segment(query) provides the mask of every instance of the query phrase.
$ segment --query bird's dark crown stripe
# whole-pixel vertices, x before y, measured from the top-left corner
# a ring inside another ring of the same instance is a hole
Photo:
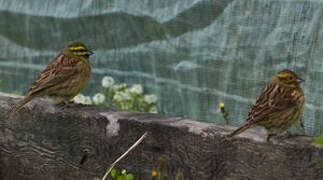
[[[86,50],[85,49],[82,49],[78,50],[72,50],[72,52],[86,52]]]
[[[87,55],[87,52],[73,52],[74,55],[78,56],[82,56]]]
[[[71,47],[69,48],[72,52],[74,55],[79,56],[86,56],[87,55],[87,51],[85,47],[83,46],[77,46],[75,47]]]

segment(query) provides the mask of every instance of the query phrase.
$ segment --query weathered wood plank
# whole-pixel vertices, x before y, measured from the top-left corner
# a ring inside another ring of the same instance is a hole
[[[226,138],[226,134],[232,131],[232,127],[192,121],[191,120],[144,113],[134,113],[90,106],[75,105],[64,109],[56,106],[44,99],[34,100],[18,113],[10,117],[6,117],[10,104],[16,103],[20,100],[0,93],[0,179],[7,180],[17,180],[21,179],[28,180],[58,180],[91,180],[95,177],[102,177],[107,167],[141,136],[145,131],[149,131],[149,137],[129,156],[121,162],[120,166],[135,174],[136,179],[145,180],[150,178],[151,170],[156,167],[158,157],[163,155],[166,159],[166,165],[168,178],[172,180],[178,169],[183,170],[186,179],[199,180],[225,179],[323,179],[323,169],[320,165],[320,161],[323,161],[323,147],[311,144],[311,137],[296,137],[272,143],[266,143],[263,136],[251,130],[233,139]],[[83,165],[79,164],[86,151],[87,157]]]

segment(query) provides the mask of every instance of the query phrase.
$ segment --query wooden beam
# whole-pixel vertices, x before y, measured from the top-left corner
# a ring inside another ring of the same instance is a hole
[[[22,98],[10,97],[5,94],[0,94],[0,179],[7,180],[17,179],[31,180],[40,179],[53,180],[91,180],[102,177],[109,165],[132,145],[144,132],[148,131],[149,135],[142,144],[119,164],[117,166],[135,175],[135,179],[150,180],[151,171],[157,166],[158,156],[165,157],[166,176],[172,180],[179,169],[183,171],[185,179],[200,180],[229,179],[323,179],[323,169],[321,165],[323,161],[323,147],[311,143],[311,137],[296,137],[283,140],[277,140],[270,144],[264,141],[265,137],[253,130],[249,130],[234,138],[227,138],[226,135],[234,129],[233,127],[193,121],[192,120],[146,113],[136,113],[82,105],[73,105],[65,108],[59,107],[44,99],[36,99],[29,103],[19,112],[10,117],[6,117],[11,105],[16,103]],[[86,158],[82,164],[79,163],[84,156]]]

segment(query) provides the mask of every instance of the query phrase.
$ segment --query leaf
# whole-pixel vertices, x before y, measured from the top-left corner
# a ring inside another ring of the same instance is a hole
[[[126,175],[126,180],[134,180],[134,175],[133,174],[130,174]]]
[[[180,170],[179,170],[176,176],[175,180],[184,180],[183,172]]]
[[[111,177],[114,179],[116,179],[119,175],[118,171],[116,169],[112,169],[111,172]]]
[[[322,137],[315,137],[312,139],[313,143],[323,145],[323,135],[320,136]]]

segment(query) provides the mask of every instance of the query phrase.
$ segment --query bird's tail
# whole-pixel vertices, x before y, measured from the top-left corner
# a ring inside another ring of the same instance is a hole
[[[15,106],[10,110],[9,115],[10,115],[17,112],[26,104],[34,97],[32,96],[28,95],[22,100],[21,104],[20,102],[17,106]]]
[[[246,130],[251,126],[251,123],[248,122],[246,123],[242,126],[237,129],[229,135],[228,136],[228,137],[232,137],[236,135],[241,133]]]

